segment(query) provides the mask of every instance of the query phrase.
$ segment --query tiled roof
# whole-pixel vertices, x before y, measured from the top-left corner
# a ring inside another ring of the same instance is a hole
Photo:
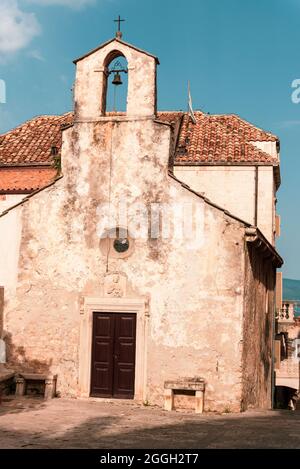
[[[0,168],[0,193],[15,193],[19,192],[24,193],[29,193],[44,187],[54,180],[57,174],[56,169],[48,167],[39,168],[37,167],[17,167],[3,168]]]
[[[194,124],[187,114],[184,114],[178,141],[175,158],[175,163],[181,164],[188,163],[198,164],[205,163],[262,163],[278,165],[278,159],[267,153],[257,148],[252,142],[278,142],[277,137],[254,126],[235,115],[220,116],[216,115],[209,115],[199,112],[195,112],[196,122]]]
[[[53,164],[53,157],[51,153],[51,148],[55,146],[60,150],[62,143],[62,138],[61,125],[73,123],[73,116],[70,112],[61,116],[43,116],[37,117],[0,136],[0,165],[7,165],[41,163]]]
[[[278,141],[278,137],[271,133],[257,127],[251,123],[246,121],[237,115],[213,115],[211,116],[207,116],[211,118],[209,119],[214,119],[224,126],[230,132],[237,134],[242,138],[246,139],[249,141],[270,141],[274,142]]]
[[[257,127],[235,115],[208,115],[201,112],[195,112],[196,121],[195,125],[187,114],[182,112],[158,112],[158,120],[163,122],[177,124],[179,131],[175,156],[175,164],[228,163],[261,163],[278,165],[278,159],[254,146],[252,142],[277,142],[277,137]],[[68,113],[61,116],[43,116],[37,117],[12,130],[0,136],[0,166],[43,164],[53,165],[53,158],[50,148],[55,147],[60,151],[62,142],[62,127],[72,124],[74,118],[72,113]]]

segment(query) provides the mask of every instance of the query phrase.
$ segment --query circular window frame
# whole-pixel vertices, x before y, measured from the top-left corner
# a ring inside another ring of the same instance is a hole
[[[134,242],[133,238],[129,234],[127,229],[123,227],[117,227],[110,229],[106,230],[100,241],[100,249],[102,254],[106,257],[117,259],[125,259],[129,257],[134,251]],[[119,252],[116,250],[114,245],[117,240],[121,239],[125,239],[125,237],[128,241],[129,245],[127,250],[123,252]],[[119,237],[115,235],[122,230],[127,234],[127,235]]]

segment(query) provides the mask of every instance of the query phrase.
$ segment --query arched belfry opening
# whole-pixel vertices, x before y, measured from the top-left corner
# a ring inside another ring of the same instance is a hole
[[[110,52],[106,58],[104,65],[104,76],[102,102],[102,107],[101,111],[102,115],[106,115],[108,113],[127,113],[128,81],[128,63],[126,57],[119,51],[115,50]]]
[[[102,45],[73,62],[76,64],[75,102],[75,109],[76,119],[92,120],[105,117],[108,112],[126,112],[126,118],[151,117],[156,116],[156,96],[157,92],[156,81],[156,73],[159,62],[155,56],[124,42],[120,39],[116,38]]]

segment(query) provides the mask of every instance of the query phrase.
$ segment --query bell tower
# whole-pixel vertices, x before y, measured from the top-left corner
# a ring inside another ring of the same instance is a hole
[[[124,20],[118,19],[119,27],[115,38],[99,46],[99,47],[74,61],[76,68],[75,95],[75,121],[95,121],[104,119],[108,119],[106,106],[107,100],[108,78],[110,73],[110,64],[119,57],[124,57],[127,61],[128,67],[126,71],[128,74],[128,87],[126,111],[124,118],[148,118],[155,117],[157,112],[157,100],[156,77],[158,61],[157,57],[134,46],[123,41],[120,29],[120,22]],[[114,80],[120,82],[120,77],[115,70],[115,75]],[[113,116],[110,112],[109,118],[113,118]]]

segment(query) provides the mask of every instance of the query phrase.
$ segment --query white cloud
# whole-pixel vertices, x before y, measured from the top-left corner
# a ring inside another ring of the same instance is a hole
[[[7,106],[4,105],[0,105],[0,134],[2,134],[8,131],[14,127],[15,127],[16,123],[16,121],[15,117],[12,113],[7,110]]]
[[[22,11],[19,6],[16,0],[0,0],[0,58],[3,58],[9,54],[14,53],[26,47],[34,37],[40,34],[41,29],[35,14]]]
[[[62,74],[61,76],[60,74],[60,80],[65,84],[69,83],[68,82],[68,77],[66,75]]]
[[[299,7],[300,5],[300,0],[290,0],[290,4],[291,3],[295,6]]]
[[[23,7],[30,5],[50,6],[54,5],[68,7],[75,10],[79,10],[87,6],[96,4],[98,0],[0,0],[0,62],[6,61],[7,57],[27,47],[35,37],[41,33],[41,27],[34,12],[24,11]],[[43,60],[43,56],[38,51],[30,51],[29,55],[38,60]]]
[[[300,126],[300,120],[287,120],[282,122],[281,122],[279,126],[282,128],[291,128]]]
[[[27,55],[28,55],[28,57],[35,59],[39,61],[43,61],[44,62],[46,60],[40,51],[36,49],[32,49],[34,50],[30,50]]]
[[[64,6],[69,7],[75,9],[80,9],[85,7],[86,6],[92,5],[96,3],[96,0],[27,0],[27,3],[36,4],[36,5],[45,6],[53,6],[51,5]]]

